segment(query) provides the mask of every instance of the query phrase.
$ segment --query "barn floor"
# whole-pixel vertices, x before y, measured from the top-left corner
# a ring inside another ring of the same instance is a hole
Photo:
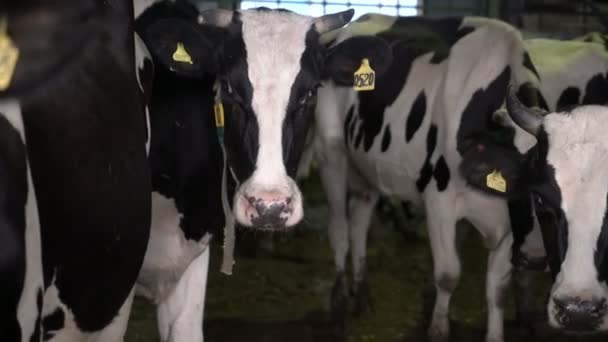
[[[425,318],[430,309],[429,282],[432,264],[423,219],[419,218],[408,221],[408,228],[398,227],[377,214],[370,232],[368,262],[374,305],[374,311],[349,322],[345,331],[340,331],[329,323],[327,315],[329,298],[334,278],[332,257],[326,232],[327,212],[325,201],[315,176],[303,186],[307,202],[307,220],[292,234],[250,234],[240,243],[233,277],[219,274],[221,250],[218,240],[212,247],[211,262],[205,319],[205,340],[213,342],[276,342],[405,341],[417,342],[426,340]],[[460,285],[453,298],[451,312],[453,341],[483,341],[486,315],[484,289],[485,252],[476,233],[470,230],[462,247],[463,269]],[[154,306],[143,300],[136,298],[125,342],[159,342],[156,327]],[[576,337],[558,336],[544,331],[534,338],[513,322],[511,293],[509,295],[506,331],[506,341],[606,341],[606,337]],[[247,249],[244,241],[257,239],[258,245]],[[539,301],[544,287],[539,286]]]

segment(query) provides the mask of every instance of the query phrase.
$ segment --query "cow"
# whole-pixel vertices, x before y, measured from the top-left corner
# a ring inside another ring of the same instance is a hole
[[[12,173],[15,201],[8,209],[14,223],[23,225],[24,197],[27,193],[25,205],[27,229],[14,236],[18,264],[23,264],[23,234],[26,235],[26,275],[21,296],[27,300],[27,307],[18,309],[19,328],[10,317],[1,323],[15,327],[6,341],[122,341],[127,324],[135,282],[144,258],[150,227],[150,180],[145,148],[146,141],[144,103],[137,90],[133,44],[133,2],[110,0],[54,1],[24,0],[1,3],[0,11],[7,23],[7,32],[13,47],[6,50],[6,43],[1,49],[4,58],[9,50],[17,51],[16,58],[2,59],[2,79],[5,83],[0,95],[2,102],[0,124],[2,131],[2,149],[10,146],[16,153],[1,156],[2,161],[10,157],[13,169],[3,165],[1,170]],[[38,208],[40,241],[36,247],[35,225],[34,202]],[[29,270],[40,258],[41,268]],[[15,298],[13,291],[1,295]],[[3,191],[12,189],[2,186]]]
[[[604,106],[592,105],[577,106],[563,111],[549,111],[527,108],[511,90],[507,102],[508,113],[517,125],[536,137],[537,143],[524,154],[512,150],[499,156],[499,151],[509,150],[496,141],[488,141],[486,151],[476,151],[462,160],[461,170],[470,185],[481,191],[488,191],[482,179],[484,172],[500,172],[508,184],[512,184],[512,191],[508,195],[492,193],[501,197],[522,197],[531,198],[540,223],[553,281],[547,306],[548,322],[553,327],[576,332],[595,332],[608,330],[608,248],[606,213],[608,186],[606,178],[601,171],[606,161],[607,142],[605,136],[608,108]]]
[[[0,277],[3,281],[0,287],[0,317],[0,339],[4,341],[41,341],[40,322],[43,288],[39,217],[35,193],[33,186],[26,147],[26,140],[20,107],[15,100],[4,99],[0,101],[0,181],[2,192],[0,198],[1,216],[0,231],[1,240],[0,265]]]
[[[392,195],[425,209],[433,258],[436,298],[428,333],[432,341],[445,341],[449,335],[448,313],[450,297],[459,280],[461,267],[456,248],[456,222],[466,218],[481,234],[489,253],[486,283],[488,312],[487,341],[503,341],[503,290],[509,283],[512,268],[511,259],[517,264],[527,265],[544,255],[540,241],[529,245],[527,240],[514,241],[511,226],[530,232],[535,225],[531,204],[524,201],[507,201],[481,193],[468,185],[457,170],[461,160],[471,149],[484,147],[471,144],[471,137],[495,136],[523,152],[534,143],[534,138],[522,130],[507,129],[499,119],[508,85],[513,83],[529,105],[539,105],[541,96],[538,77],[518,31],[507,24],[490,19],[471,17],[453,17],[437,19],[367,14],[333,34],[326,35],[323,40],[331,45],[352,37],[373,36],[385,39],[390,43],[394,61],[383,75],[376,78],[375,90],[358,92],[350,88],[327,81],[319,91],[315,120],[317,136],[315,146],[322,181],[330,209],[329,236],[335,259],[336,277],[332,292],[331,307],[337,318],[345,317],[349,298],[345,262],[350,249],[353,273],[352,288],[356,313],[364,312],[370,304],[366,265],[366,236],[374,206],[380,195]],[[497,188],[502,190],[500,178],[496,177]]]
[[[203,342],[202,325],[209,258],[209,242],[212,236],[217,236],[232,217],[245,229],[288,231],[303,218],[302,196],[294,180],[298,163],[316,101],[316,91],[322,79],[334,78],[348,85],[363,55],[378,65],[378,74],[390,56],[388,45],[379,38],[367,37],[348,40],[328,50],[317,41],[321,34],[344,25],[352,18],[354,10],[314,18],[285,11],[264,8],[236,11],[218,9],[199,12],[183,3],[166,1],[142,7],[142,13],[137,16],[136,28],[152,56],[148,61],[142,52],[140,81],[146,79],[146,65],[153,65],[154,75],[149,107],[151,133],[149,159],[152,176],[152,228],[148,250],[138,281],[140,293],[156,302],[160,338],[164,341]],[[215,115],[214,108],[221,105],[224,114]]]

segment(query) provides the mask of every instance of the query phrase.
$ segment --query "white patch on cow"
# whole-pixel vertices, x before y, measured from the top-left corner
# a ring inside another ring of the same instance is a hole
[[[137,81],[141,92],[145,94],[145,89],[140,78],[139,71],[144,69],[144,64],[146,60],[152,61],[151,55],[147,47],[141,38],[137,33],[134,33],[135,57],[135,72]],[[145,103],[145,110],[147,137],[145,147],[146,145],[146,153],[149,154],[150,145],[151,139],[151,129],[150,120],[149,107],[147,103]]]
[[[206,236],[199,242],[186,239],[180,225],[183,215],[178,212],[173,199],[167,198],[156,192],[152,192],[152,218],[151,231],[145,258],[137,282],[138,286],[137,293],[154,300],[157,304],[162,302],[174,288],[187,267],[196,258],[203,253],[208,246],[210,237]]]
[[[294,210],[286,217],[286,226],[291,226],[299,222],[303,215],[301,194],[293,179],[288,177],[283,162],[282,139],[282,130],[292,86],[301,68],[300,60],[305,48],[305,39],[313,21],[313,18],[286,12],[254,11],[242,11],[242,24],[243,38],[247,54],[248,75],[253,91],[251,104],[257,119],[259,130],[259,147],[254,174],[239,189],[234,199],[235,216],[239,222],[247,226],[252,226],[251,218],[246,212],[247,205],[245,197],[263,198],[267,194],[271,194],[281,200],[290,198]]]
[[[555,168],[555,178],[560,190],[562,199],[562,208],[568,224],[568,244],[566,254],[559,273],[553,286],[552,293],[553,297],[577,297],[585,299],[598,298],[608,299],[608,289],[605,283],[599,283],[597,279],[598,273],[594,260],[594,256],[607,205],[606,199],[608,192],[608,179],[603,172],[597,172],[608,168],[608,140],[604,138],[608,128],[608,108],[597,106],[583,106],[573,111],[571,115],[551,113],[545,117],[544,126],[548,136],[549,148],[546,162]],[[558,326],[552,314],[553,310],[553,301],[549,302],[550,324]],[[603,327],[608,328],[608,319],[604,318]]]
[[[158,304],[157,315],[160,338],[163,341],[178,342],[204,342],[202,326],[204,310],[205,298],[209,261],[210,248],[208,246],[205,251],[193,260],[182,275],[174,289],[165,300]]]
[[[24,286],[19,301],[17,311],[17,317],[22,333],[22,341],[29,341],[31,336],[36,328],[35,326],[38,316],[37,298],[38,292],[42,290],[43,286],[43,279],[41,249],[40,225],[36,197],[30,170],[29,167],[29,160],[26,159],[27,171],[27,189],[25,239],[25,253],[26,260]],[[26,139],[20,104],[16,101],[0,101],[0,112],[19,133],[25,146],[26,144]]]
[[[177,211],[174,200],[167,198],[156,192],[152,192],[152,220],[151,231],[147,249],[142,268],[138,277],[136,289],[138,295],[148,298],[157,304],[159,332],[163,341],[180,342],[192,341],[197,342],[202,341],[202,319],[205,297],[205,290],[208,264],[210,235],[205,235],[199,242],[186,239],[182,230],[179,225],[183,215]]]

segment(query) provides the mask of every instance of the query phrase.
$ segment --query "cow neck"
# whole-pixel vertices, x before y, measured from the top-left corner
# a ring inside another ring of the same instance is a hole
[[[229,202],[227,189],[228,173],[229,169],[230,174],[236,183],[236,188],[238,188],[239,183],[232,168],[228,165],[227,156],[224,143],[224,128],[222,124],[221,128],[216,122],[216,130],[218,135],[218,139],[222,152],[223,159],[222,182],[221,193],[223,210],[225,218],[224,236],[222,265],[219,271],[227,275],[232,275],[232,272],[235,261],[234,260],[235,234],[235,218],[230,207]],[[220,106],[222,106],[221,93],[221,83],[218,78],[215,82],[213,88],[215,92],[215,99],[214,103],[215,107]],[[215,114],[215,108],[214,109],[214,116]]]

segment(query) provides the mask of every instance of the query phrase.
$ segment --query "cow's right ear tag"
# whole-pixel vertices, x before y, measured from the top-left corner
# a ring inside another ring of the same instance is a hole
[[[507,184],[501,173],[495,170],[494,171],[486,176],[486,184],[488,188],[495,190],[499,192],[505,193]]]
[[[354,73],[354,91],[370,91],[375,89],[375,71],[371,67],[367,58],[364,58],[359,69]]]
[[[7,28],[7,22],[6,18],[0,18],[0,91],[6,90],[10,84],[14,73],[19,56],[19,49],[14,44],[8,35]]]
[[[181,62],[191,64],[193,64],[191,57],[186,50],[183,44],[184,43],[178,42],[177,45],[176,50],[173,54],[172,56],[173,60],[177,62]]]

